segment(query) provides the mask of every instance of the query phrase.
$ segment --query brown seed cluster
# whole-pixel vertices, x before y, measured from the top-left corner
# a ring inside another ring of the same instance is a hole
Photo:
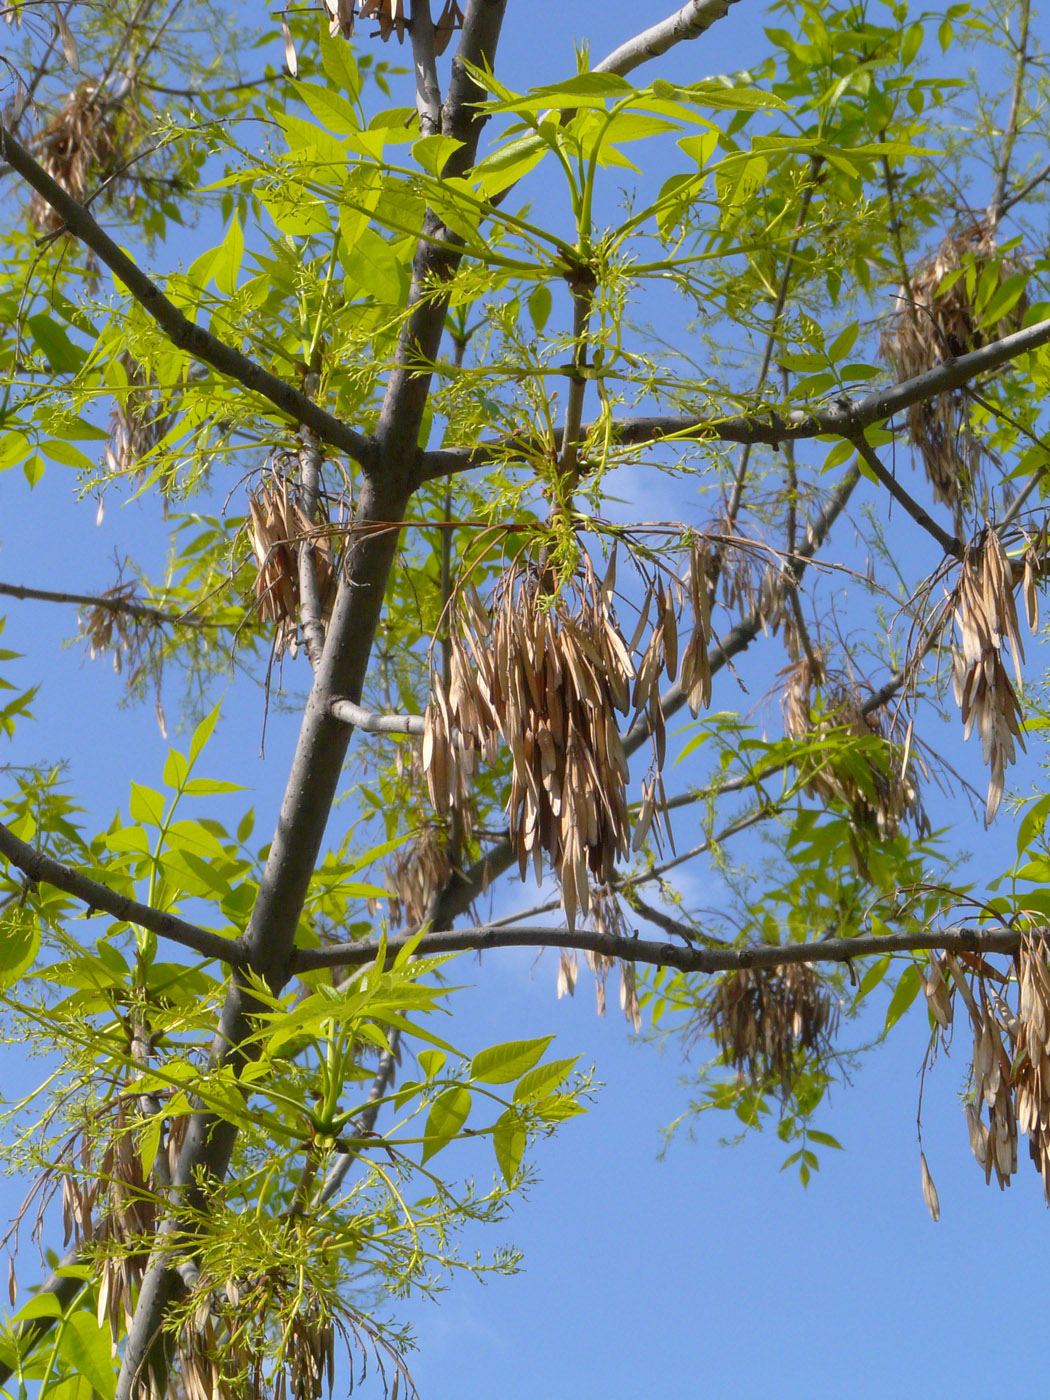
[[[434,899],[447,885],[452,869],[449,857],[448,833],[444,828],[428,823],[420,828],[411,842],[400,848],[395,857],[386,865],[386,883],[390,893],[388,915],[391,927],[406,926],[411,929],[418,928],[431,918]]]
[[[105,451],[106,464],[111,472],[124,473],[140,470],[140,461],[161,441],[174,425],[177,416],[158,393],[156,383],[135,358],[126,351],[118,358],[127,376],[127,389],[115,397],[109,425],[110,436]]]
[[[493,762],[501,736],[513,758],[508,818],[523,879],[531,860],[540,881],[544,851],[559,878],[568,926],[589,912],[589,873],[604,883],[611,877],[616,858],[628,855],[629,823],[626,795],[627,765],[614,712],[628,711],[633,670],[629,651],[588,561],[582,575],[551,598],[539,571],[513,566],[502,578],[491,619],[472,590],[452,627],[451,676],[448,692],[436,677],[425,718],[423,763],[436,810],[450,810],[479,749]]]
[[[981,346],[984,340],[973,298],[988,268],[998,284],[1022,268],[1018,262],[998,257],[994,229],[986,222],[980,221],[944,239],[933,258],[918,268],[907,285],[898,291],[896,310],[881,339],[881,350],[899,379],[908,379]],[[912,406],[908,411],[909,438],[919,452],[936,498],[952,507],[958,520],[959,508],[971,499],[982,454],[981,444],[970,431],[966,393],[956,389]],[[1004,321],[990,333],[1003,335],[1019,328],[1027,301],[1023,296]],[[971,290],[961,269],[973,265]]]
[[[156,1185],[143,1174],[137,1130],[131,1122],[123,1102],[114,1111],[112,1124],[104,1138],[86,1137],[82,1140],[77,1166],[62,1176],[61,1194],[64,1244],[74,1240],[78,1247],[98,1251],[100,1266],[98,1316],[108,1319],[114,1340],[130,1327],[137,1290],[147,1266],[151,1238],[157,1222],[159,1201]],[[161,1173],[166,1180],[175,1166],[185,1129],[185,1119],[177,1119],[168,1134],[165,1152],[167,1170]]]
[[[252,1282],[227,1281],[223,1293],[206,1296],[179,1335],[179,1377],[185,1400],[243,1400],[247,1397],[266,1397],[270,1400],[318,1400],[326,1390],[330,1396],[334,1385],[336,1332],[332,1319],[306,1304],[292,1313],[282,1333],[280,1361],[275,1366],[265,1335],[265,1323],[272,1311],[274,1279],[261,1278]]]
[[[316,1400],[333,1393],[337,1344],[351,1357],[348,1391],[353,1392],[355,1379],[354,1355],[360,1362],[362,1379],[371,1358],[380,1373],[383,1390],[392,1396],[417,1394],[399,1349],[384,1338],[367,1317],[335,1295],[332,1275],[322,1278],[291,1265],[280,1266],[276,1261],[262,1270],[208,1278],[202,1273],[193,1297],[187,1300],[178,1337],[179,1400]]]
[[[86,82],[69,94],[60,110],[33,138],[31,144],[33,154],[48,174],[79,203],[105,182],[103,198],[110,202],[119,191],[121,167],[125,161],[134,134],[129,125],[138,122],[136,104],[126,95],[118,102],[100,93],[95,85]],[[42,233],[54,233],[63,227],[63,220],[41,195],[35,193],[30,203],[30,218]]]
[[[523,879],[531,862],[540,881],[545,852],[559,881],[564,912],[570,928],[589,912],[591,879],[608,884],[617,860],[626,858],[632,841],[626,794],[628,768],[616,714],[647,714],[652,729],[656,770],[644,792],[639,824],[643,837],[653,820],[667,736],[660,701],[660,672],[673,680],[679,667],[678,609],[672,585],[652,581],[632,644],[624,641],[612,605],[614,563],[600,583],[586,554],[576,574],[554,593],[545,570],[516,562],[499,579],[490,613],[472,587],[461,588],[450,610],[451,669],[448,690],[435,675],[425,718],[423,763],[432,802],[439,814],[453,810],[479,755],[494,763],[501,738],[513,759],[507,819]],[[709,702],[706,593],[699,564],[693,567],[696,624],[681,657],[680,683],[693,704]],[[652,612],[653,620],[648,643],[637,664],[634,657]]]
[[[989,1183],[994,1175],[1001,1189],[1008,1186],[1018,1166],[1018,1132],[1028,1136],[1029,1155],[1040,1174],[1046,1199],[1050,1206],[1050,965],[1046,940],[1042,934],[1024,936],[1016,960],[1017,1006],[1011,1007],[1004,993],[988,992],[989,969],[982,960],[977,967],[978,987],[972,988],[959,958],[947,952],[933,966],[936,973],[927,975],[927,992],[936,1021],[945,1029],[951,1021],[951,996],[957,989],[968,1010],[973,1031],[973,1100],[965,1106],[971,1148]],[[943,975],[943,970],[951,971],[950,987]]]
[[[865,712],[861,694],[845,679],[829,685],[821,655],[803,656],[785,671],[781,702],[785,731],[792,738],[812,741],[839,735],[871,740],[871,749],[840,754],[835,745],[809,751],[797,766],[809,793],[827,802],[843,802],[857,828],[872,831],[882,840],[896,835],[905,819],[911,818],[921,833],[930,829],[909,755],[899,758],[892,732],[887,734],[880,711]],[[825,704],[818,710],[813,707],[816,689],[824,688]]]
[[[256,582],[257,609],[261,619],[273,621],[276,626],[275,651],[279,656],[287,649],[294,657],[298,649],[300,597],[298,551],[303,541],[309,540],[312,551],[318,598],[324,622],[330,617],[336,590],[336,567],[327,533],[313,527],[291,496],[287,480],[274,476],[249,494],[250,521],[248,528],[251,545],[258,567]]]
[[[402,43],[409,21],[404,0],[324,0],[324,6],[329,16],[331,35],[339,33],[348,39],[353,33],[356,19],[373,19],[379,24],[378,35],[384,42],[394,33]],[[434,45],[436,54],[440,56],[447,46],[454,31],[462,25],[464,13],[458,0],[446,0],[442,11],[434,23]]]
[[[1050,970],[1047,959],[1047,946],[1043,937],[1026,940],[1020,951],[1018,962],[1019,989],[1017,1027],[1012,1065],[1017,1123],[1018,1129],[1028,1136],[1030,1157],[1041,1174],[1046,1201],[1050,1205]]]
[[[1014,572],[996,529],[987,528],[979,545],[967,550],[952,598],[958,642],[953,647],[953,687],[964,725],[964,739],[976,728],[981,740],[984,762],[991,767],[985,818],[991,822],[1003,797],[1006,766],[1016,760],[1016,743],[1024,747],[1019,701],[1003,661],[1002,648],[1008,642],[1017,683],[1021,686],[1021,666],[1024,656],[1013,593]],[[1035,545],[1026,550],[1022,581],[1030,625],[1038,622],[1035,594],[1035,580],[1038,568]]]
[[[150,643],[157,629],[156,623],[132,612],[98,603],[83,610],[79,615],[80,637],[87,642],[90,660],[111,654],[115,671],[120,675],[128,666],[128,684],[132,687],[149,664]],[[99,596],[119,603],[136,603],[137,584],[134,580],[115,585]]]
[[[703,1024],[718,1045],[726,1062],[758,1089],[778,1086],[785,1099],[790,1092],[801,1060],[808,1057],[826,1058],[840,1016],[837,1004],[815,971],[804,964],[793,964],[780,967],[741,969],[721,977],[703,1016]]]

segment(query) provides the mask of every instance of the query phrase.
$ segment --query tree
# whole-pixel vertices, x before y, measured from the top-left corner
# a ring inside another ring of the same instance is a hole
[[[194,5],[10,6],[9,104],[0,140],[10,216],[3,278],[4,462],[37,490],[50,465],[75,469],[84,496],[151,498],[169,536],[167,561],[92,595],[4,583],[9,598],[77,606],[84,643],[123,665],[129,699],[163,698],[182,675],[188,739],[172,747],[161,778],[138,773],[119,815],[92,836],[59,767],[10,765],[0,844],[6,863],[2,973],[16,1030],[53,1056],[42,1085],[8,1114],[10,1157],[63,1216],[70,1254],[13,1321],[1,1365],[47,1393],[320,1394],[338,1341],[377,1359],[392,1388],[407,1381],[402,1338],[361,1280],[404,1293],[451,1260],[458,1226],[494,1217],[526,1177],[531,1143],[583,1108],[588,1078],[542,1036],[462,1053],[435,1014],[454,1000],[455,952],[525,945],[560,949],[560,990],[573,990],[582,952],[603,992],[614,968],[628,1020],[714,1048],[687,1110],[729,1109],[746,1128],[774,1121],[805,1183],[829,1135],[813,1121],[840,1069],[840,1029],[882,984],[888,1032],[924,989],[934,1050],[958,1004],[975,1040],[966,1114],[985,1177],[1011,1178],[1020,1129],[1049,1190],[1045,795],[1026,803],[1015,866],[985,888],[968,880],[923,808],[930,782],[970,789],[929,735],[942,705],[981,737],[993,821],[1027,724],[1045,722],[1039,690],[1021,693],[1021,601],[1034,633],[1050,535],[1039,501],[1047,459],[1040,396],[1050,370],[1045,261],[1030,222],[1046,191],[1043,57],[1026,2],[910,17],[905,7],[773,5],[766,62],[751,71],[685,83],[667,63],[716,24],[741,23],[729,0],[693,0],[596,61],[556,55],[546,86],[513,89],[499,50],[508,0],[329,0],[270,20],[199,0]],[[201,773],[231,666],[302,718],[273,832],[208,814],[240,788]],[[443,1179],[433,1158],[461,1138],[498,1177],[491,1192]],[[962,50],[980,44],[1008,71],[1003,109],[959,77]],[[534,908],[486,916],[487,892],[512,871],[550,881]],[[676,876],[706,855],[715,864],[722,902],[697,911],[676,893]],[[4,730],[22,735],[35,693],[11,681]],[[778,733],[756,720],[747,685],[779,699]],[[415,79],[394,66],[376,39],[405,41]],[[348,789],[354,823],[333,829],[333,803]],[[675,812],[704,830],[678,850]],[[207,246],[181,266],[194,218]],[[689,706],[682,743],[667,728]]]

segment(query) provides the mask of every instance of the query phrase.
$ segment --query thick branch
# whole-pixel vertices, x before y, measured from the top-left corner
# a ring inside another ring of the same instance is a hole
[[[325,631],[317,585],[316,554],[313,541],[308,534],[300,542],[298,548],[298,570],[300,601],[300,623],[310,665],[315,671],[319,664],[324,647]],[[321,473],[321,451],[319,443],[310,429],[302,428],[299,455],[303,513],[311,527],[316,525]]]
[[[358,705],[398,541],[397,530],[373,528],[380,522],[401,520],[413,485],[418,438],[448,301],[439,287],[454,272],[459,254],[432,242],[437,222],[428,212],[414,258],[408,317],[401,331],[358,503],[358,508],[324,648],[307,703],[278,821],[244,941],[250,969],[278,992],[293,972],[295,935],[338,786],[351,730],[332,713],[332,701],[343,696]],[[483,122],[475,106],[482,94],[471,79],[466,64],[492,67],[507,0],[469,0],[442,118],[442,130],[463,142],[446,168],[449,175],[460,174],[473,162]],[[162,1326],[181,1284],[160,1239],[143,1279],[117,1385],[116,1400],[129,1400],[147,1382],[162,1392],[167,1382],[171,1343]],[[182,1209],[206,1211],[209,1186],[227,1174],[236,1136],[236,1126],[207,1112],[192,1115],[173,1181],[174,1214],[162,1222],[161,1235],[175,1230]],[[236,980],[224,1006],[216,1039],[218,1054],[235,1068],[245,1062],[255,1004],[246,986]],[[303,418],[319,437],[332,440],[319,426]]]
[[[644,63],[661,55],[680,42],[697,38],[725,15],[736,0],[689,0],[679,10],[618,47],[595,67],[594,71],[624,75]]]
[[[52,885],[86,904],[90,911],[101,910],[122,921],[138,925],[204,956],[236,966],[245,962],[244,950],[240,939],[229,939],[170,914],[116,893],[107,886],[80,873],[51,856],[37,851],[14,835],[6,825],[0,822],[0,852],[32,881]]]
[[[771,445],[828,435],[854,439],[860,430],[883,422],[915,404],[963,386],[980,375],[999,368],[1026,353],[1050,343],[1050,320],[1044,320],[893,386],[872,392],[857,400],[839,399],[833,405],[794,411],[786,415],[771,412],[718,419],[689,415],[646,416],[622,420],[614,426],[615,441],[624,447],[638,447],[664,440],[732,442]],[[526,439],[519,437],[468,448],[445,448],[419,454],[419,480],[425,481],[485,466],[529,445]],[[554,447],[561,450],[562,431],[554,432]],[[581,429],[585,434],[593,425]]]
[[[436,63],[434,27],[429,0],[413,0],[411,20],[409,25],[415,72],[416,104],[421,136],[439,134],[441,121],[441,95]]]
[[[1019,948],[1023,934],[1012,928],[959,927],[936,931],[828,939],[783,945],[760,944],[736,948],[700,948],[578,929],[572,932],[564,928],[479,926],[423,935],[413,950],[421,956],[463,951],[479,952],[502,947],[554,947],[588,951],[612,958],[693,973],[711,974],[742,969],[828,962],[848,962],[862,957],[930,950],[1012,954]],[[360,942],[298,952],[297,971],[339,966],[364,966],[376,959],[377,944]],[[386,941],[387,958],[393,958],[416,935],[406,934]],[[693,931],[684,924],[674,931],[688,937]]]
[[[424,733],[425,723],[424,716],[412,714],[377,713],[368,710],[362,706],[343,697],[331,701],[330,707],[332,714],[343,723],[370,734],[388,733],[420,736]]]
[[[122,249],[109,237],[89,212],[71,197],[29,154],[6,128],[0,125],[0,155],[62,218],[69,232],[91,249],[136,299],[177,347],[266,399],[295,422],[309,427],[319,438],[347,454],[367,470],[374,462],[374,443],[312,402],[307,396],[207,330],[186,318]]]

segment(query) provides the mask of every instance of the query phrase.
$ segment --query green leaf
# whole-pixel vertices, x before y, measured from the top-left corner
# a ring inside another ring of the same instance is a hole
[[[217,897],[221,900],[229,895],[230,883],[211,861],[205,860],[191,851],[176,849],[167,849],[160,858],[160,864],[166,878],[179,891],[202,898]]]
[[[528,296],[527,305],[533,324],[537,334],[542,334],[552,308],[552,294],[548,286],[542,284],[535,287]]]
[[[422,1163],[426,1162],[451,1141],[459,1133],[469,1114],[472,1102],[469,1090],[461,1085],[455,1085],[444,1091],[434,1102],[429,1111],[424,1132],[425,1140],[423,1148]]]
[[[862,979],[854,1001],[854,1007],[868,995],[884,978],[889,971],[891,959],[888,953],[875,961],[866,971]]]
[[[219,292],[227,296],[232,295],[236,288],[237,280],[242,264],[244,251],[244,236],[239,217],[235,214],[224,239],[217,252],[212,267],[212,277]]]
[[[0,471],[5,470],[19,463],[27,456],[31,449],[30,442],[24,434],[11,428],[0,435]]]
[[[493,1130],[493,1144],[497,1163],[507,1185],[512,1186],[519,1172],[526,1142],[526,1132],[520,1114],[512,1109],[508,1109],[497,1121]]]
[[[37,453],[25,460],[22,468],[24,476],[31,487],[35,487],[43,477],[45,470],[44,461],[40,455]]]
[[[25,319],[35,343],[45,356],[52,371],[58,373],[77,373],[86,358],[86,351],[73,343],[64,327],[54,321],[44,313],[37,313]]]
[[[700,168],[705,167],[717,147],[720,132],[716,131],[707,131],[680,139],[677,144],[686,154],[692,157]]]
[[[132,781],[129,811],[133,821],[158,827],[163,823],[165,807],[165,799],[161,793]]]
[[[339,93],[330,89],[295,80],[292,85],[311,112],[322,124],[326,130],[338,134],[352,134],[360,131],[360,123],[355,106]]]
[[[221,710],[221,702],[213,707],[203,718],[197,726],[191,739],[189,747],[189,763],[192,767],[209,740],[216,726]]]
[[[573,1068],[579,1057],[553,1061],[536,1067],[523,1075],[515,1089],[513,1099],[515,1103],[527,1103],[541,1099],[558,1088]]]
[[[551,109],[604,109],[608,98],[622,98],[632,91],[630,83],[619,75],[603,73],[582,73],[562,83],[542,86],[522,95],[513,95],[491,104],[490,110],[503,112],[536,113]],[[488,77],[471,65],[467,65],[480,82],[488,86]]]
[[[182,785],[182,790],[188,795],[218,795],[247,790],[246,785],[224,780],[204,778],[188,778]]]
[[[145,855],[149,853],[150,848],[147,834],[141,826],[130,826],[120,828],[106,834],[104,839],[107,848],[114,852],[121,853],[132,852]]]
[[[398,261],[390,246],[375,230],[365,227],[359,232],[353,247],[347,250],[343,263],[348,283],[384,304],[390,304],[399,300],[401,284]]]
[[[446,1055],[438,1050],[424,1050],[417,1053],[417,1061],[424,1075],[427,1080],[433,1079],[441,1070],[446,1062]]]
[[[327,17],[320,21],[320,46],[323,69],[333,85],[352,102],[357,101],[361,88],[361,78],[352,47],[341,38],[335,38],[329,32]]]
[[[539,1039],[509,1042],[494,1046],[480,1052],[471,1060],[470,1077],[480,1082],[497,1084],[509,1082],[522,1076],[538,1062],[554,1038],[550,1035]]]
[[[853,444],[844,438],[833,446],[826,457],[822,467],[822,471],[832,470],[839,466],[851,457],[856,450]]]
[[[411,148],[413,157],[428,174],[440,179],[451,156],[465,145],[462,141],[447,135],[434,134],[416,139]]]
[[[189,767],[186,757],[175,749],[171,747],[163,770],[162,779],[166,786],[176,791],[181,790],[189,772]]]
[[[40,923],[30,910],[11,905],[0,918],[0,990],[10,988],[33,963],[39,950],[41,937]]]
[[[981,310],[980,319],[983,326],[993,327],[1014,310],[1025,292],[1028,282],[1028,275],[1024,273],[1016,273],[1006,278],[991,295],[987,303]]]
[[[721,162],[716,171],[716,187],[720,204],[724,211],[731,210],[751,200],[767,180],[769,166],[766,158],[761,155],[751,155],[744,158],[735,156],[727,158]]]
[[[914,1001],[922,983],[922,971],[916,963],[910,963],[901,975],[893,994],[887,1011],[884,1029],[884,1034],[890,1030]]]
[[[808,1139],[822,1145],[839,1150],[843,1150],[840,1142],[834,1137],[828,1133],[809,1128],[806,1135]]]
[[[550,149],[549,144],[539,135],[531,135],[509,142],[493,151],[475,165],[470,173],[471,180],[491,198],[507,189],[521,179],[538,164]]]
[[[79,471],[94,472],[97,464],[80,449],[71,443],[60,440],[45,440],[40,443],[40,449],[49,459],[62,465],[71,467]]]
[[[1043,834],[1050,809],[1050,792],[1037,799],[1028,807],[1019,825],[1017,837],[1017,852],[1019,856],[1031,846],[1037,837]]]
[[[855,322],[843,329],[827,349],[828,359],[834,364],[846,358],[856,341],[860,331],[860,322]]]
[[[544,1121],[551,1122],[562,1121],[581,1114],[585,1111],[576,1099],[567,1094],[553,1094],[535,1103],[533,1107],[536,1117]]]
[[[59,1301],[52,1292],[43,1292],[28,1300],[15,1314],[10,1321],[15,1322],[29,1321],[35,1318],[60,1318],[62,1314],[62,1307]]]

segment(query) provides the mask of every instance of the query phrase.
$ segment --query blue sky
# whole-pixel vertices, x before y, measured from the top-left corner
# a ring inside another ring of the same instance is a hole
[[[837,1135],[846,1151],[821,1151],[821,1169],[804,1192],[793,1172],[778,1172],[786,1149],[769,1133],[731,1148],[718,1145],[732,1123],[701,1118],[693,1141],[679,1135],[659,1161],[663,1130],[684,1106],[681,1050],[633,1042],[615,1008],[600,1022],[585,973],[574,1000],[554,1000],[555,959],[508,951],[456,963],[454,979],[478,984],[457,998],[456,1043],[468,1050],[500,1040],[557,1032],[555,1054],[581,1054],[604,1086],[587,1116],[571,1122],[536,1154],[540,1179],[502,1226],[467,1237],[467,1252],[509,1241],[526,1252],[521,1274],[482,1285],[459,1278],[438,1303],[408,1304],[420,1347],[411,1369],[426,1400],[601,1396],[605,1400],[660,1394],[751,1397],[965,1397],[1029,1391],[1044,1324],[1046,1209],[1038,1176],[1025,1159],[1009,1192],[987,1187],[969,1151],[959,1094],[970,1049],[964,1025],[956,1053],[926,1076],[923,1143],[941,1197],[942,1221],[934,1226],[921,1199],[915,1120],[927,1021],[921,1011],[907,1018],[887,1044],[866,1055],[849,1088],[839,1090],[818,1126]],[[41,605],[11,604],[4,644],[27,653],[26,684],[44,674],[35,725],[18,733],[16,762],[69,756],[72,787],[101,823],[126,799],[129,780],[156,781],[168,750],[148,705],[113,716],[124,689],[107,662],[88,663],[80,650],[61,647],[74,628],[72,614]],[[42,587],[90,591],[110,584],[113,552],[154,560],[162,546],[163,532],[145,504],[110,502],[99,526],[94,501],[75,503],[72,475],[55,466],[33,494],[12,472],[0,479],[0,579]],[[665,11],[651,1],[568,4],[511,2],[501,48],[501,77],[515,87],[550,81],[573,68],[573,41],[587,35],[595,59]],[[257,833],[272,827],[294,739],[296,718],[270,711],[265,760],[259,756],[262,692],[241,681],[232,685],[208,768],[248,784],[258,811]],[[686,80],[749,66],[764,52],[758,8],[744,0],[702,40],[679,48],[660,68],[661,75]],[[972,827],[977,869],[992,871],[1009,856],[1013,822],[1005,811],[991,836]],[[1001,1340],[986,1321],[1009,1290],[1009,1331]],[[7,1096],[21,1075],[17,1055],[7,1055],[3,1071]],[[490,1159],[463,1156],[464,1168],[486,1178]],[[1,1182],[9,1214],[23,1187]],[[978,784],[977,754],[959,760]],[[373,1377],[357,1393],[380,1394]],[[852,1039],[877,1032],[875,1020]]]

